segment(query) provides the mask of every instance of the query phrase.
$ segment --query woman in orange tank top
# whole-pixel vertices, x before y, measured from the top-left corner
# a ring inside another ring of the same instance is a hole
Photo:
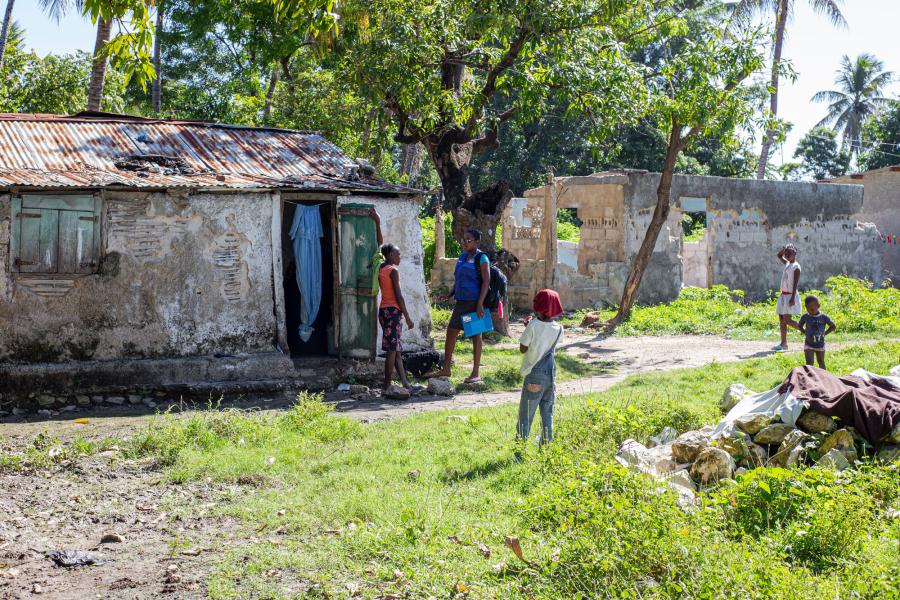
[[[378,276],[381,293],[381,301],[379,306],[378,317],[382,330],[382,350],[386,352],[384,390],[390,388],[395,368],[403,386],[412,393],[422,389],[411,385],[407,378],[401,355],[401,337],[404,319],[407,327],[411,329],[414,325],[408,313],[401,290],[398,266],[400,262],[400,249],[392,244],[383,244],[380,249],[385,261],[380,268]],[[379,242],[383,241],[381,234],[379,219],[375,218]]]

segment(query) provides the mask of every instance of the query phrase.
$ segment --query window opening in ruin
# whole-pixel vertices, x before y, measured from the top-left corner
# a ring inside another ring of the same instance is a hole
[[[99,267],[101,207],[101,199],[92,195],[37,195],[27,194],[12,199],[11,248],[11,272],[50,275],[84,275],[97,273]]]
[[[288,346],[292,356],[310,356],[334,354],[334,316],[335,296],[334,292],[336,265],[334,250],[334,201],[316,200],[287,200],[283,202],[282,233],[282,261],[286,330]],[[321,239],[322,271],[322,287],[320,308],[312,325],[312,333],[306,342],[300,337],[300,313],[302,298],[297,281],[297,266],[290,232],[298,205],[318,205],[323,235]]]
[[[576,208],[560,208],[557,212],[557,240],[564,241],[579,243],[580,239],[580,228],[583,223],[578,217]]]
[[[697,242],[702,241],[707,229],[707,213],[705,212],[684,212],[682,217],[683,239],[684,243]]]

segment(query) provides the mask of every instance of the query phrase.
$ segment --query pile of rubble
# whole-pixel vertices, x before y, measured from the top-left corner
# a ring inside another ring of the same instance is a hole
[[[666,481],[687,504],[693,502],[696,491],[704,486],[735,477],[757,467],[772,466],[789,468],[805,466],[843,470],[861,461],[872,460],[889,463],[900,460],[900,424],[874,446],[867,441],[854,429],[829,416],[804,408],[794,426],[780,421],[780,417],[762,413],[751,413],[739,417],[723,431],[713,425],[681,434],[668,427],[648,440],[646,445],[631,439],[621,443],[615,459],[628,468]],[[737,383],[726,390],[721,403],[722,412],[727,413],[744,398],[754,393]]]

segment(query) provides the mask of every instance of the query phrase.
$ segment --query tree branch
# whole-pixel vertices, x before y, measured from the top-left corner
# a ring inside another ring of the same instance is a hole
[[[497,64],[489,70],[484,84],[478,96],[478,102],[466,125],[465,130],[467,134],[471,134],[484,113],[484,109],[495,93],[498,78],[505,72],[514,65],[525,44],[532,34],[531,30],[522,25],[506,52]]]
[[[519,108],[514,106],[505,110],[499,114],[492,128],[481,137],[473,140],[473,156],[499,145],[499,128],[501,124],[513,117]]]

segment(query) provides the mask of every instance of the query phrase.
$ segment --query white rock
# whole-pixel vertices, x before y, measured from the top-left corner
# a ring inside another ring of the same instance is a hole
[[[830,468],[838,471],[842,471],[850,466],[850,463],[838,449],[832,449],[820,458],[817,462],[818,465],[826,468]]]
[[[696,500],[696,486],[690,476],[688,470],[683,469],[674,473],[666,478],[667,486],[678,494],[678,505],[685,506],[693,505]]]
[[[615,460],[627,468],[632,468],[638,471],[637,466],[642,463],[644,455],[648,449],[642,444],[636,440],[630,439],[626,439],[619,447],[615,456]]]
[[[797,427],[810,433],[828,433],[833,431],[838,427],[832,418],[812,410],[805,410],[797,420]]]
[[[674,441],[678,436],[678,431],[671,427],[664,427],[659,434],[650,437],[647,446],[649,448],[666,444]]]
[[[735,406],[746,397],[754,393],[742,384],[731,384],[726,390],[720,402],[720,407],[723,413],[727,413]]]
[[[384,395],[386,398],[394,400],[406,400],[410,398],[411,394],[408,390],[400,386],[395,385],[391,385],[385,390]]]
[[[732,477],[735,469],[735,463],[729,454],[721,449],[709,446],[702,450],[690,468],[690,474],[693,479],[703,484],[714,482]]]
[[[892,376],[896,377],[900,377],[900,365],[896,365],[889,370],[889,374]]]
[[[454,395],[454,390],[449,378],[432,378],[428,380],[427,387],[428,393],[432,395],[449,397]]]
[[[765,427],[756,434],[753,439],[757,444],[766,445],[770,445],[781,444],[787,435],[796,428],[789,425],[781,423],[775,423]]]
[[[679,463],[688,463],[693,462],[703,449],[709,446],[710,434],[702,431],[695,431],[687,432],[678,437],[672,444],[672,451],[675,458]]]
[[[788,464],[793,451],[798,448],[802,454],[803,449],[801,445],[811,437],[808,434],[798,429],[795,429],[787,434],[784,438],[777,452],[771,458],[772,464],[779,467],[792,466]],[[794,465],[797,464],[800,453],[794,456]]]
[[[742,431],[752,436],[756,434],[771,423],[771,418],[769,415],[762,413],[750,413],[740,417],[735,420],[736,427]]]

